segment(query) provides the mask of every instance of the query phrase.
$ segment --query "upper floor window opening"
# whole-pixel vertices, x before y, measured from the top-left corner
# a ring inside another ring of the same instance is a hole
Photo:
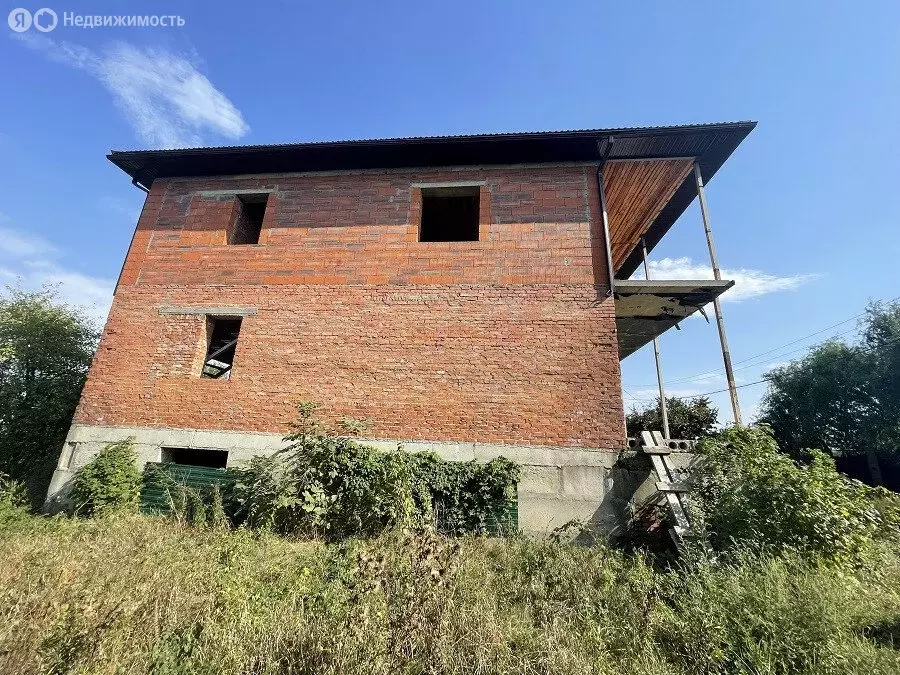
[[[419,238],[420,242],[444,242],[479,241],[480,203],[480,186],[465,186],[421,188],[422,211]]]
[[[235,245],[259,244],[260,236],[264,217],[268,201],[268,193],[259,194],[241,194],[236,197],[238,211],[231,229],[228,243]]]

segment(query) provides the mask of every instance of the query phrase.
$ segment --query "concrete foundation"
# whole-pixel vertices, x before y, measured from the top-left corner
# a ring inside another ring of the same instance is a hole
[[[518,487],[519,528],[531,534],[545,535],[573,520],[589,523],[600,534],[611,536],[628,521],[637,506],[653,495],[655,491],[648,459],[632,450],[586,449],[546,446],[525,446],[461,442],[415,441],[384,439],[358,439],[361,443],[391,452],[401,445],[408,452],[432,451],[448,461],[485,461],[502,456],[520,465],[523,471]],[[228,466],[240,466],[256,455],[269,455],[283,447],[282,435],[270,433],[234,432],[181,429],[76,425],[70,429],[47,494],[46,507],[48,511],[62,511],[69,506],[67,498],[75,472],[90,461],[107,444],[133,437],[140,465],[161,461],[162,448],[182,448],[224,450],[228,452]],[[691,454],[675,452],[671,457],[673,466],[685,470],[692,459]]]

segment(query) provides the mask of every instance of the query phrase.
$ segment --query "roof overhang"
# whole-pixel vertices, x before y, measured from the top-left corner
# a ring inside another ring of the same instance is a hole
[[[617,278],[626,279],[638,268],[642,258],[637,243],[642,235],[651,251],[697,194],[690,170],[696,160],[707,183],[757,123],[753,121],[675,126],[408,138],[161,150],[112,151],[107,158],[147,189],[157,178],[196,177],[429,167],[577,163],[604,163],[603,174],[607,191],[611,237]]]
[[[616,282],[614,295],[620,360],[630,355],[704,306],[734,285],[734,280],[668,280],[662,281],[622,280]]]

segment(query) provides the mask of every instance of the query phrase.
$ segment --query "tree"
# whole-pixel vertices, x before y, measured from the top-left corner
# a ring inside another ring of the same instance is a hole
[[[54,290],[28,291],[18,288],[10,288],[6,297],[0,299],[0,471],[18,479],[26,480],[33,485],[49,478],[72,418],[98,339],[98,329],[83,313],[58,301]]]
[[[667,411],[671,437],[685,439],[702,438],[713,432],[718,420],[718,409],[712,406],[710,399],[703,397],[698,397],[685,401],[679,398],[666,397]],[[634,408],[626,415],[627,436],[637,436],[642,431],[662,431],[663,427],[658,397],[655,403],[641,410]]]
[[[849,454],[870,451],[885,455],[897,455],[900,448],[900,303],[885,304],[875,303],[869,305],[862,323],[862,338],[859,344],[849,345],[839,341],[830,341],[811,349],[806,356],[767,373],[769,388],[762,402],[760,421],[771,426],[780,447],[796,457],[805,456],[807,450],[813,448]]]

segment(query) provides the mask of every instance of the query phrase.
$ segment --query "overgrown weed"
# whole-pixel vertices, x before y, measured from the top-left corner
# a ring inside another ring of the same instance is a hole
[[[792,554],[774,556],[745,552],[718,561],[698,554],[672,569],[658,568],[644,555],[514,537],[505,541],[480,537],[446,538],[434,533],[393,529],[373,539],[351,539],[335,544],[282,538],[266,532],[193,527],[183,521],[116,513],[92,520],[20,516],[0,526],[0,673],[473,673],[900,673],[900,654],[890,636],[900,617],[900,557],[883,547],[854,567]]]

